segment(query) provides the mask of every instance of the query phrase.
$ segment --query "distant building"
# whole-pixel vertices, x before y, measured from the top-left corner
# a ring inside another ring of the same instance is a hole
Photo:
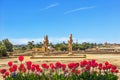
[[[112,44],[105,42],[102,46],[97,49],[101,51],[112,52],[120,52],[120,44],[115,44],[117,43]]]

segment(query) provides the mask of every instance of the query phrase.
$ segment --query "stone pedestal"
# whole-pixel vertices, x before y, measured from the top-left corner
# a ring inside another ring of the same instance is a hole
[[[72,52],[67,53],[70,55],[72,55]]]

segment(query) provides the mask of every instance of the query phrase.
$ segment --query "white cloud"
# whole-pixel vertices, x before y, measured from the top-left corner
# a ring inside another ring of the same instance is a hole
[[[43,42],[43,39],[45,38],[36,38],[30,39],[26,38],[22,38],[20,39],[8,39],[14,44],[27,44],[29,40],[30,41],[34,41],[35,43],[42,42]],[[49,42],[55,43],[59,43],[65,41],[63,42],[67,42],[69,38],[70,37],[60,37],[62,38],[52,37],[54,38],[49,38]],[[85,42],[95,42],[95,40],[91,39],[83,39],[77,38],[73,38],[73,42],[79,41],[78,42],[80,43]]]
[[[44,8],[43,8],[39,10],[44,10],[49,9],[55,7],[59,5],[59,3],[53,3],[55,4],[51,4],[47,6]]]
[[[30,39],[24,38],[20,38],[22,39],[8,39],[14,44],[27,44],[29,40],[30,41],[35,41],[35,43],[42,41],[44,40],[42,38]]]
[[[84,7],[78,8],[64,12],[64,14],[67,14],[75,12],[82,10],[85,10],[95,8],[95,6],[90,6],[88,7]]]

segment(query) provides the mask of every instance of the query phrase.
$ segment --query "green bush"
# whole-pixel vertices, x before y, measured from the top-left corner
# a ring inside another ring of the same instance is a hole
[[[4,45],[0,45],[0,57],[5,56],[7,56],[7,51],[5,46]]]

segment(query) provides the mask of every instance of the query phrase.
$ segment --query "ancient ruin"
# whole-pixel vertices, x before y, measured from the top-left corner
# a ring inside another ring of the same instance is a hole
[[[43,42],[45,50],[45,54],[46,54],[50,53],[48,52],[48,48],[49,42],[47,34],[45,37],[44,35],[44,41]]]
[[[72,54],[72,42],[73,42],[72,38],[72,34],[71,33],[68,41],[68,50],[69,54]]]

